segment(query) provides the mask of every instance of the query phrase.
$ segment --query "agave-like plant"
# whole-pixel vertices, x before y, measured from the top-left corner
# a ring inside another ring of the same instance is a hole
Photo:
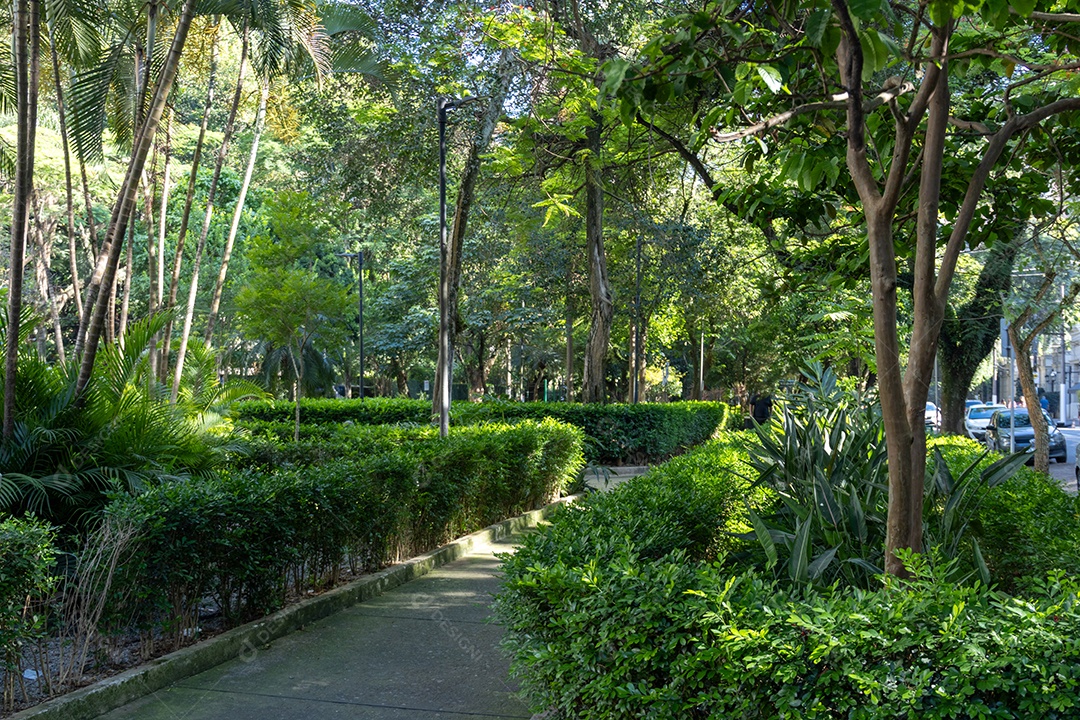
[[[803,371],[807,379],[783,399],[778,416],[771,423],[756,427],[756,442],[747,446],[759,483],[775,490],[778,500],[771,514],[749,513],[755,531],[747,537],[756,538],[764,555],[764,566],[795,583],[842,584],[867,588],[883,571],[888,488],[886,448],[881,414],[872,398],[843,390],[833,372],[814,362]],[[968,531],[986,492],[1011,477],[1027,457],[1024,453],[1009,456],[980,469],[985,453],[954,477],[936,449],[933,480],[927,486],[924,498],[924,545],[948,564],[948,572],[958,581],[976,575],[987,585],[992,581],[976,538]]]
[[[763,516],[751,511],[750,516],[768,568],[786,569],[791,581],[829,583],[838,580],[850,585],[866,586],[883,568],[887,490],[887,470],[883,423],[875,405],[862,396],[842,390],[833,371],[813,362],[804,371],[807,379],[779,403],[779,412],[771,423],[757,427],[757,442],[749,446],[752,466],[760,473],[756,482],[774,489],[779,500],[773,513]],[[785,563],[780,567],[781,553]]]

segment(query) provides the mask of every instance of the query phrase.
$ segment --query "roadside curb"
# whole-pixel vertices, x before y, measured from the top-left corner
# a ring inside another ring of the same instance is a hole
[[[185,679],[233,659],[252,661],[260,648],[296,630],[425,575],[437,568],[468,555],[475,549],[536,526],[556,509],[578,499],[582,495],[572,495],[560,499],[542,508],[499,522],[426,553],[285,608],[264,618],[238,627],[190,647],[184,648],[127,671],[9,716],[9,720],[89,720]]]

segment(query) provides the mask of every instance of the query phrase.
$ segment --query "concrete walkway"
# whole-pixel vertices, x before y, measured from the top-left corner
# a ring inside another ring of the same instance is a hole
[[[491,598],[498,588],[498,562],[493,553],[513,550],[515,537],[480,548],[470,555],[374,599],[361,603],[262,648],[100,717],[109,720],[316,720],[327,717],[349,720],[464,720],[468,718],[531,718],[527,707],[515,694],[517,688],[508,678],[508,662],[498,650],[502,629],[491,622]]]
[[[330,718],[349,720],[464,720],[468,718],[532,718],[531,712],[516,694],[517,685],[509,679],[509,662],[498,649],[503,630],[491,620],[492,597],[499,589],[497,553],[513,551],[521,535],[488,544],[478,544],[469,555],[373,599],[360,603],[272,643],[101,716],[103,720],[315,720]],[[606,490],[646,471],[647,467],[600,469],[588,484],[597,490]]]

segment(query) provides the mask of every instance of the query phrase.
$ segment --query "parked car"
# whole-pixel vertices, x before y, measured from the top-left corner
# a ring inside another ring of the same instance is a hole
[[[927,410],[926,414],[927,426],[929,429],[936,430],[942,426],[942,415],[941,410],[937,409],[937,406],[932,403],[927,403]]]
[[[965,402],[965,412],[973,406],[982,405],[987,404],[982,401],[977,399],[966,399]]]
[[[1027,408],[1017,408],[1013,410],[1005,409],[994,412],[985,430],[985,441],[988,449],[1006,452],[1010,451],[1010,433],[1014,433],[1013,446],[1016,451],[1034,451],[1034,431]],[[1065,438],[1048,414],[1043,412],[1050,431],[1049,446],[1049,455],[1051,459],[1062,463],[1066,462],[1067,451]]]
[[[964,419],[965,432],[972,438],[980,442],[984,442],[986,435],[986,428],[995,412],[999,410],[1007,410],[1007,407],[1003,405],[986,405],[978,404],[968,408]]]

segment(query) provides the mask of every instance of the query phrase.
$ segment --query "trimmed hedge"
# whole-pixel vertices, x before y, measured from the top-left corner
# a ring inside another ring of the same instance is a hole
[[[538,709],[555,709],[561,718],[934,718],[1061,718],[1080,717],[1080,586],[1059,571],[1027,584],[1023,597],[947,582],[946,564],[919,556],[910,560],[916,579],[904,584],[889,579],[871,591],[834,587],[817,590],[766,580],[739,561],[737,539],[748,481],[738,435],[729,435],[609,494],[558,513],[550,526],[527,538],[516,554],[506,558],[504,587],[495,610],[507,629],[505,645],[513,660],[513,671]],[[985,538],[993,502],[1009,503],[1009,494],[991,492],[983,511]],[[945,446],[946,457],[960,465],[959,451]],[[751,506],[773,500],[759,496],[745,498]]]
[[[661,461],[708,439],[719,429],[741,429],[742,417],[738,408],[715,402],[685,402],[631,405],[627,404],[526,403],[500,402],[469,403],[459,402],[452,406],[452,421],[459,426],[495,421],[504,422],[552,418],[581,428],[587,436],[586,459],[595,464],[643,464]],[[351,400],[306,399],[301,401],[302,437],[325,437],[317,427],[328,424],[350,422],[361,425],[405,423],[425,425],[431,421],[430,404],[424,401],[372,397],[362,402]],[[292,418],[293,404],[279,401],[251,401],[236,404],[232,412],[239,424],[257,434],[267,433],[284,436],[282,431]]]
[[[137,528],[137,538],[118,584],[133,600],[130,607],[112,609],[117,617],[133,615],[144,628],[162,623],[166,631],[193,627],[202,600],[212,596],[230,623],[262,615],[280,606],[289,590],[300,593],[332,581],[345,563],[356,569],[375,569],[395,559],[427,551],[454,537],[550,502],[582,469],[582,435],[576,428],[550,420],[513,425],[488,425],[462,429],[444,441],[430,428],[383,431],[386,442],[370,455],[371,446],[357,446],[357,453],[340,452],[337,458],[317,453],[304,457],[300,448],[288,448],[293,460],[276,473],[258,469],[236,470],[218,478],[183,481],[155,487],[138,496],[117,498],[106,510],[106,521]]]

